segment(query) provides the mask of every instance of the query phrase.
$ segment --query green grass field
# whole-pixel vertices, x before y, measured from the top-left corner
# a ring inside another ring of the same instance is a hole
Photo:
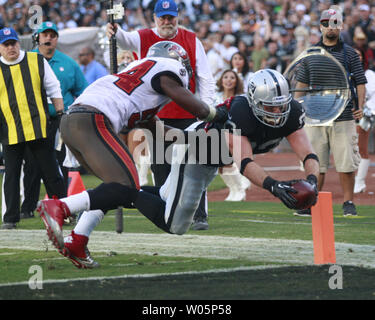
[[[361,216],[343,218],[340,205],[334,205],[334,217],[337,265],[343,268],[343,288],[334,290],[329,287],[331,276],[328,265],[318,266],[313,265],[313,251],[311,219],[293,216],[291,211],[279,203],[253,202],[209,202],[209,231],[190,231],[182,236],[165,234],[156,228],[136,210],[124,210],[124,232],[120,234],[115,233],[115,211],[109,212],[90,238],[89,247],[93,257],[102,266],[94,270],[79,270],[67,259],[61,256],[48,241],[41,218],[21,220],[17,230],[0,230],[0,299],[74,299],[179,300],[222,299],[226,300],[261,299],[375,299],[375,249],[374,206],[357,206]],[[38,275],[33,267],[41,270],[43,289],[32,289],[29,283]],[[94,186],[100,182],[92,176],[84,174],[83,178],[86,189]],[[225,185],[218,176],[211,185],[210,190],[220,189]],[[63,228],[67,234],[74,226],[67,226]],[[45,195],[42,189],[41,198]]]

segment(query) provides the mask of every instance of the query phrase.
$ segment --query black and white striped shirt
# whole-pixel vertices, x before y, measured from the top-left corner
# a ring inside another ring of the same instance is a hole
[[[347,67],[350,73],[352,74],[355,81],[355,86],[362,84],[366,84],[367,82],[363,68],[362,64],[356,51],[350,46],[339,40],[337,44],[333,46],[325,46],[321,40],[316,46],[321,46],[331,54],[345,67],[344,50],[344,45],[346,49],[346,53]],[[346,107],[340,116],[335,121],[346,121],[354,119],[352,113],[353,104],[352,99]]]

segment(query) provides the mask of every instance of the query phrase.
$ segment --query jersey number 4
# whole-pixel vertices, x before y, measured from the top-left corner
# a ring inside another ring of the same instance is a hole
[[[138,87],[144,83],[142,79],[157,62],[150,60],[146,60],[146,61],[138,65],[126,72],[117,75],[119,78],[114,84],[129,95]]]

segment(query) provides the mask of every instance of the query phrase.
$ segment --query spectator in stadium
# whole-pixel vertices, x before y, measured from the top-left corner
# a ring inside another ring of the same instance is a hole
[[[232,55],[230,62],[230,68],[237,73],[240,77],[243,83],[244,94],[246,91],[247,85],[249,78],[254,74],[252,73],[254,72],[250,71],[250,68],[247,56],[242,52],[237,52]]]
[[[229,194],[225,200],[226,201],[242,201],[246,199],[246,191],[250,186],[250,181],[241,175],[236,164],[231,164],[233,165],[228,165],[219,169],[219,173],[224,182],[229,189]],[[222,103],[226,100],[237,95],[241,95],[244,91],[243,86],[243,82],[241,78],[238,73],[230,69],[228,69],[223,72],[221,76],[217,82],[217,88],[216,103],[217,105]]]
[[[255,35],[254,40],[254,47],[252,51],[251,57],[251,61],[253,66],[252,70],[255,72],[261,69],[265,68],[267,62],[268,56],[268,52],[265,46],[265,43],[262,37],[258,35]]]
[[[357,211],[353,202],[355,178],[355,171],[357,170],[360,160],[360,156],[358,150],[358,138],[355,120],[361,119],[365,98],[365,89],[366,79],[363,68],[358,55],[353,48],[344,43],[340,39],[340,32],[343,22],[341,12],[331,8],[322,12],[320,20],[320,30],[322,34],[321,40],[317,45],[322,47],[334,56],[343,66],[346,70],[350,70],[353,75],[355,81],[354,85],[358,100],[358,110],[355,109],[353,97],[339,117],[334,122],[332,126],[323,126],[307,127],[306,132],[320,160],[320,172],[318,182],[318,189],[322,190],[324,183],[325,177],[329,164],[329,154],[332,152],[334,159],[336,170],[338,172],[341,186],[343,190],[343,212],[344,216],[357,215]],[[308,208],[307,210],[298,210],[294,215],[305,216],[311,216],[311,212]],[[297,80],[304,84],[308,83],[302,78]]]
[[[231,69],[227,69],[222,73],[216,84],[217,89],[215,99],[215,106],[234,96],[242,94],[244,90],[244,83],[239,74],[235,70]]]
[[[360,21],[359,25],[363,30],[367,30],[368,27],[371,23],[374,18],[371,14],[370,11],[370,6],[366,3],[361,3],[363,4],[359,4],[358,7],[360,17]]]
[[[106,68],[101,64],[97,61],[95,59],[95,51],[90,47],[85,47],[80,50],[79,55],[79,60],[81,69],[86,79],[88,84],[90,84],[99,78],[108,74],[108,72]]]
[[[373,49],[369,48],[366,34],[365,34],[361,28],[357,27],[354,34],[353,40],[354,44],[353,47],[357,49],[361,52],[361,58],[362,56],[364,58],[363,63],[363,67],[365,71],[374,65],[374,54]]]
[[[131,51],[127,50],[122,50],[117,54],[118,68],[119,72],[120,72],[125,68],[126,68],[128,64],[135,60],[134,54]]]
[[[194,33],[183,28],[179,27],[178,7],[174,0],[158,0],[154,7],[154,19],[155,27],[151,29],[142,29],[137,31],[127,32],[123,30],[116,24],[107,24],[107,34],[108,38],[115,35],[119,45],[121,48],[137,52],[140,58],[144,58],[150,46],[157,42],[165,40],[171,40],[181,45],[187,52],[189,56],[194,74],[190,81],[190,90],[194,93],[198,91],[202,100],[212,106],[215,93],[215,83],[209,67],[207,57],[201,42]],[[161,110],[158,116],[166,125],[182,129],[186,128],[195,121],[195,117],[190,113],[183,109],[172,101]],[[207,215],[207,203],[206,194],[204,194],[197,212],[192,228],[198,230],[204,230],[208,228]],[[153,172],[156,186],[161,186],[165,181],[170,171],[170,167],[168,159],[164,164],[155,164],[155,154],[154,154],[151,167]],[[153,148],[154,153],[157,151]]]
[[[128,192],[137,193],[140,188],[136,168],[127,148],[118,135],[124,125],[130,129],[139,126],[147,127],[154,134],[161,123],[155,114],[171,99],[198,118],[202,120],[224,123],[229,119],[226,107],[215,108],[199,100],[188,90],[189,80],[193,73],[186,51],[178,43],[162,41],[152,45],[145,58],[131,64],[120,75],[109,75],[101,78],[89,86],[81,96],[70,106],[67,114],[62,117],[61,126],[62,136],[69,148],[83,166],[104,182],[96,188],[60,200],[54,199],[40,201],[38,209],[48,231],[49,236],[58,250],[80,267],[96,267],[97,263],[91,259],[86,246],[90,232],[102,219],[106,211],[119,206],[127,207],[131,204],[126,200]],[[90,211],[83,213],[70,237],[64,242],[62,231],[63,220],[81,206]],[[152,205],[147,198],[139,201],[141,207]],[[142,78],[141,82],[137,83],[133,81],[135,76]]]
[[[278,46],[277,41],[270,41],[267,46],[267,48],[269,55],[266,64],[267,68],[277,70],[275,71],[281,72],[282,70],[282,64],[281,57],[277,54],[278,48]]]
[[[366,87],[366,102],[364,108],[364,116],[359,123],[357,127],[359,152],[361,157],[361,159],[355,179],[354,193],[361,193],[366,191],[366,179],[370,163],[368,145],[369,147],[369,141],[370,133],[372,129],[374,123],[375,113],[375,72],[370,69],[365,69],[365,75],[367,80]],[[362,51],[356,49],[356,51],[359,56],[363,65],[364,55]]]
[[[319,30],[315,28],[312,28],[310,31],[309,42],[309,46],[312,46],[318,43],[321,37],[321,34]]]
[[[226,68],[230,67],[230,61],[232,57],[235,52],[238,52],[238,48],[235,45],[236,39],[234,35],[230,34],[226,34],[222,39],[222,43],[218,44],[216,44],[215,48],[217,49],[220,56],[223,60],[226,67]]]
[[[39,167],[49,196],[65,197],[66,193],[63,179],[59,171],[52,145],[48,142],[48,131],[47,126],[49,117],[48,112],[47,97],[50,98],[57,114],[63,114],[63,102],[59,83],[48,63],[42,56],[35,53],[21,50],[18,36],[15,30],[11,28],[2,28],[0,32],[0,66],[1,70],[0,81],[2,83],[0,116],[1,140],[5,165],[5,171],[3,179],[5,211],[2,216],[2,229],[14,229],[20,218],[20,177],[22,162],[27,147],[35,160],[35,165]]]
[[[282,74],[292,60],[295,49],[295,44],[291,41],[292,39],[289,33],[286,29],[282,29],[280,32],[280,39],[279,39],[277,55],[281,57],[282,63]]]
[[[206,53],[209,64],[209,66],[214,78],[217,79],[220,75],[223,70],[224,66],[224,62],[222,58],[219,54],[214,45],[215,43],[215,34],[211,34],[208,38],[203,40],[202,43],[204,47],[204,49]]]

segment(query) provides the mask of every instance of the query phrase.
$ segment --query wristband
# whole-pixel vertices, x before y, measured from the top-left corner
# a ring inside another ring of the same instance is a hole
[[[318,181],[317,177],[313,174],[311,174],[307,176],[306,180],[309,181],[313,182],[316,186],[318,182]]]
[[[309,159],[313,159],[317,161],[319,164],[319,159],[317,155],[313,153],[308,154],[306,157],[305,157],[303,161],[303,165],[305,165],[305,162]]]
[[[216,114],[216,108],[215,108],[211,106],[209,106],[209,113],[207,117],[203,119],[200,120],[203,120],[205,122],[209,122],[213,120],[215,118]]]
[[[263,184],[263,188],[271,192],[272,194],[272,187],[275,183],[277,181],[269,176],[268,176],[264,179]]]

